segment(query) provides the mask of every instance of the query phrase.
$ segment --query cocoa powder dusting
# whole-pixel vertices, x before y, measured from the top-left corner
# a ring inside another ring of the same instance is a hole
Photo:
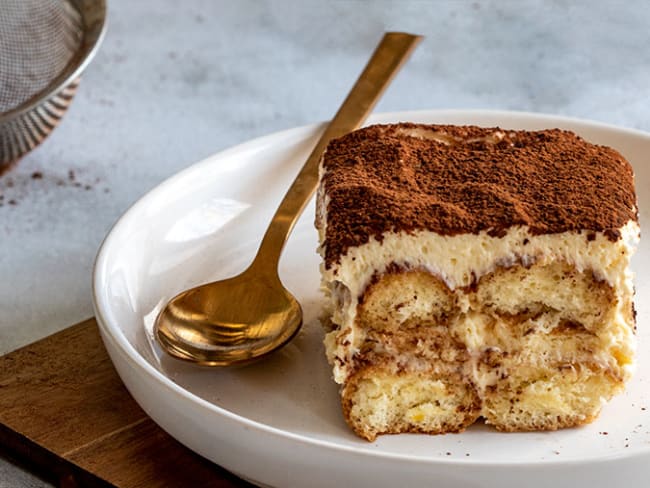
[[[0,178],[0,207],[7,205],[14,207],[29,197],[30,192],[38,191],[42,191],[49,188],[53,185],[57,187],[70,187],[82,189],[86,191],[90,191],[102,184],[101,179],[97,177],[89,179],[87,175],[81,181],[74,169],[69,169],[65,177],[56,176],[39,170],[35,171],[28,175],[17,174],[11,177]],[[103,193],[109,193],[110,189],[104,186]]]
[[[470,126],[404,124],[365,127],[330,142],[323,161],[324,173],[321,192],[329,197],[325,246],[325,261],[328,268],[351,247],[364,244],[373,237],[381,241],[384,232],[428,230],[445,235],[486,232],[495,237],[503,236],[511,226],[527,226],[533,235],[587,230],[586,239],[592,238],[594,232],[602,232],[612,242],[620,238],[619,229],[630,220],[638,221],[633,172],[628,162],[614,149],[589,143],[570,131],[555,129],[539,131],[518,131]],[[419,137],[425,134],[436,134],[436,139]]]

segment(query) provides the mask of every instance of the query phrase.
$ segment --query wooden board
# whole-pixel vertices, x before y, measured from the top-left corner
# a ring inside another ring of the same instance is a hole
[[[46,477],[63,487],[92,486],[113,486],[126,488],[189,487],[249,487],[253,486],[194,453],[173,439],[161,429],[142,411],[121,382],[104,348],[94,319],[90,319],[0,358],[0,446],[2,451],[25,462]]]

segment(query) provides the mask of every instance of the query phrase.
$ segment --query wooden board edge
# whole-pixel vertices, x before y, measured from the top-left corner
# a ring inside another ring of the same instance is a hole
[[[91,488],[114,488],[114,486],[37,444],[26,437],[0,424],[0,455],[16,461],[19,466],[48,482],[64,488],[86,487]]]

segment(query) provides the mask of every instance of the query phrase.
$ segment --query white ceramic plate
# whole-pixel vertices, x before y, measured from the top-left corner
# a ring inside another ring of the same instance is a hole
[[[136,400],[157,423],[186,446],[254,483],[279,487],[326,487],[337,486],[374,487],[415,486],[460,487],[490,486],[511,487],[609,487],[625,480],[628,486],[645,486],[650,469],[650,402],[647,394],[650,377],[650,239],[643,240],[635,259],[639,340],[638,371],[626,393],[609,403],[596,423],[580,428],[544,433],[500,433],[479,424],[464,433],[439,436],[412,435],[384,436],[371,444],[357,438],[347,428],[340,412],[337,391],[324,357],[321,328],[317,319],[321,306],[316,233],[313,227],[313,204],[307,208],[288,243],[280,266],[282,279],[303,305],[305,317],[303,330],[290,345],[266,361],[247,368],[223,371],[198,368],[166,358],[151,338],[152,323],[163,303],[182,289],[239,272],[248,263],[275,208],[318,135],[319,126],[308,126],[270,135],[217,154],[171,178],[137,202],[115,225],[100,249],[94,273],[94,301],[103,339],[119,374]],[[429,111],[373,116],[371,123],[404,121],[467,124],[529,129],[559,127],[571,129],[593,142],[613,146],[632,162],[636,172],[642,228],[649,229],[650,135],[585,121],[522,113],[478,111]]]

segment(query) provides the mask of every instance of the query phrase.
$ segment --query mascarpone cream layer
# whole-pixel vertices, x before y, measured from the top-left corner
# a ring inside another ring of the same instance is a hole
[[[381,275],[391,266],[424,269],[443,280],[451,290],[468,286],[498,267],[508,267],[519,264],[527,265],[535,263],[542,264],[561,260],[573,266],[580,272],[592,272],[597,279],[606,281],[614,290],[620,308],[629,304],[633,297],[633,277],[628,265],[639,241],[639,228],[637,222],[629,221],[621,230],[621,238],[613,242],[600,232],[592,239],[587,239],[587,233],[573,232],[539,235],[532,235],[525,226],[512,227],[504,237],[492,237],[486,232],[445,236],[429,231],[385,233],[380,240],[372,239],[364,245],[352,248],[328,269],[322,264],[322,284],[329,296],[333,322],[338,328],[327,335],[325,343],[330,361],[333,365],[335,381],[342,384],[347,377],[352,358],[364,340],[364,334],[354,326],[358,301],[374,275]],[[324,219],[321,214],[319,231],[322,243],[325,234]],[[469,310],[469,301],[464,306],[461,299],[461,311]],[[324,250],[321,246],[320,252],[324,257]]]

